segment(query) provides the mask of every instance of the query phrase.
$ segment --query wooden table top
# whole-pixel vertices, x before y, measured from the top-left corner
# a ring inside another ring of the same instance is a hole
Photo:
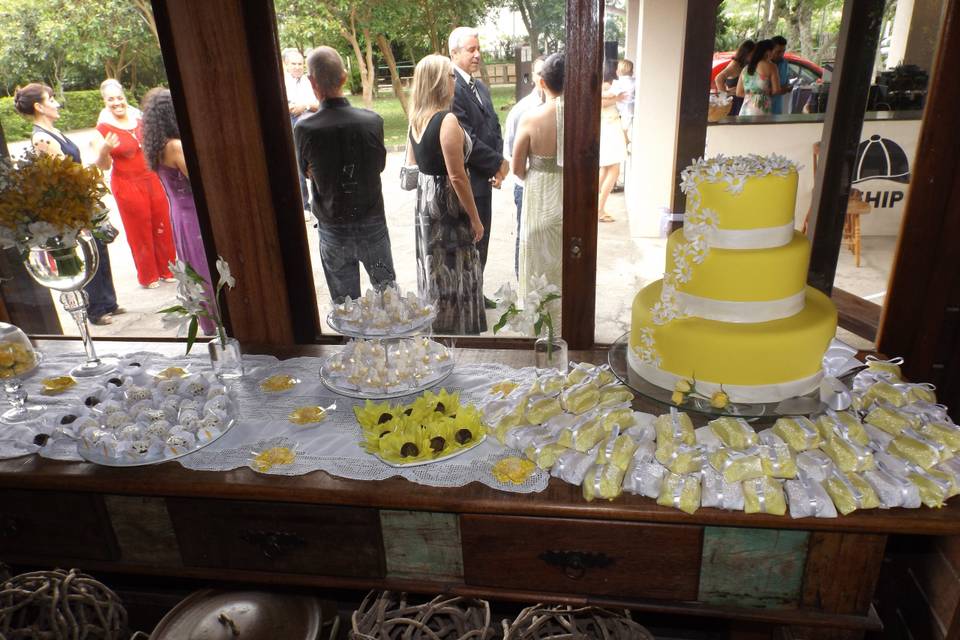
[[[800,519],[702,508],[692,515],[656,504],[654,500],[626,493],[613,501],[584,501],[579,488],[553,478],[545,491],[537,494],[505,493],[477,483],[458,488],[439,488],[413,484],[399,477],[376,482],[338,478],[319,471],[300,476],[263,475],[246,468],[223,472],[191,471],[174,462],[139,468],[107,468],[88,463],[55,461],[33,455],[0,461],[0,487],[10,489],[77,491],[117,494],[218,498],[370,507],[390,509],[635,521],[661,523],[884,533],[960,535],[960,499],[951,500],[945,508],[866,510],[833,519]],[[529,366],[533,362],[532,350],[458,350],[458,362],[499,362],[515,366]],[[170,355],[181,353],[182,344],[98,341],[99,352],[153,351]],[[247,353],[270,353],[282,359],[297,356],[325,356],[337,350],[336,346],[311,345],[288,348],[244,348]],[[39,346],[47,352],[81,348],[76,341],[43,341]],[[605,350],[570,352],[571,359],[604,363]],[[641,399],[639,409],[658,413],[665,409]]]

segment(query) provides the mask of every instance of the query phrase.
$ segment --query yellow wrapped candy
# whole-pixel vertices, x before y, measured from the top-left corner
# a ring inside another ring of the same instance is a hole
[[[599,401],[599,389],[595,382],[591,380],[587,380],[579,384],[568,388],[561,393],[560,398],[563,408],[568,411],[577,415],[581,415],[593,408],[596,407]]]
[[[800,452],[815,449],[820,446],[821,442],[820,434],[812,421],[804,416],[778,418],[772,429],[775,434],[788,444],[793,451]]]
[[[854,473],[847,473],[834,469],[824,482],[824,487],[840,513],[846,515],[858,509],[867,509],[878,508],[880,504],[879,498],[870,484],[858,475]]]
[[[691,420],[687,414],[671,410],[670,414],[664,414],[657,417],[655,421],[655,426],[657,434],[657,440],[678,440],[687,445],[692,445],[696,444],[695,430]]]
[[[541,397],[531,399],[525,413],[525,418],[527,422],[534,425],[538,425],[542,424],[551,418],[563,412],[559,399],[555,397]]]
[[[524,400],[511,410],[500,417],[493,426],[494,436],[502,443],[505,441],[506,435],[509,431],[524,424],[523,419],[525,404]]]
[[[903,407],[907,402],[907,398],[903,392],[888,382],[881,380],[871,385],[863,395],[863,405],[868,406],[877,401],[884,401],[895,407]]]
[[[597,367],[595,371],[595,377],[598,384],[602,387],[618,381],[616,377],[608,365],[602,365],[604,366]]]
[[[869,443],[870,439],[863,425],[856,416],[848,412],[835,412],[821,416],[817,423],[817,427],[823,440],[829,440],[833,432],[837,431],[847,439],[857,444],[865,446]]]
[[[564,387],[569,388],[580,384],[589,378],[592,373],[593,367],[584,363],[574,363],[566,376]]]
[[[889,360],[883,360],[869,354],[866,358],[867,367],[869,371],[883,373],[893,377],[898,380],[902,378],[900,366],[904,361],[902,357],[896,357]]]
[[[933,404],[937,402],[935,393],[936,387],[930,383],[920,383],[916,384],[911,384],[907,385],[907,390],[906,395],[909,402],[927,402]]]
[[[162,380],[177,379],[188,376],[188,372],[183,368],[175,366],[170,366],[157,373],[155,377]]]
[[[617,434],[616,432],[600,443],[596,459],[596,464],[612,464],[625,470],[629,465],[633,456],[637,449],[637,445],[631,437],[625,434]]]
[[[616,409],[605,414],[601,419],[604,429],[609,434],[615,427],[619,427],[623,431],[633,426],[635,422],[633,412],[630,408]]]
[[[604,498],[610,500],[620,496],[625,471],[613,465],[593,465],[587,472],[582,485],[583,496],[588,502],[598,498]]]
[[[865,422],[883,430],[895,436],[900,434],[904,429],[913,426],[919,426],[919,420],[916,424],[909,417],[895,409],[885,406],[878,406],[871,410],[865,418]]]
[[[721,417],[709,422],[708,425],[711,429],[721,440],[725,446],[738,450],[744,450],[757,444],[757,435],[754,429],[743,418]]]
[[[261,391],[268,393],[274,393],[286,391],[294,388],[301,381],[293,376],[285,374],[276,374],[261,381],[260,386]]]
[[[500,460],[492,466],[491,473],[495,479],[504,484],[522,484],[532,475],[537,466],[532,461],[514,456],[511,456]]]
[[[556,442],[546,443],[541,444],[536,441],[524,450],[524,455],[542,469],[550,469],[556,462],[558,457],[565,452],[568,448]]]
[[[695,474],[681,475],[674,473],[670,473],[665,476],[661,485],[660,493],[656,502],[662,506],[673,507],[690,514],[695,513],[700,506],[701,498],[701,488],[699,476]]]
[[[565,447],[573,448],[581,452],[585,452],[589,450],[599,442],[607,434],[600,420],[594,417],[587,419],[580,423],[570,428],[566,428],[561,431],[559,435],[558,442]]]
[[[920,430],[920,434],[931,440],[938,442],[946,446],[953,452],[960,450],[960,429],[956,425],[945,423],[932,422],[923,425]]]
[[[821,446],[821,450],[830,457],[841,471],[848,473],[873,469],[875,465],[872,452],[867,448],[847,440],[836,432],[826,443]]]
[[[254,469],[262,473],[269,472],[275,465],[286,465],[291,464],[295,461],[296,455],[295,449],[284,447],[273,447],[255,455],[251,462]]]
[[[787,506],[783,490],[779,482],[769,477],[765,476],[745,481],[742,486],[744,498],[744,512],[749,514],[754,513],[764,513],[783,516],[786,512]]]
[[[759,447],[759,453],[764,475],[770,476],[776,478],[791,479],[796,477],[798,471],[795,457],[787,444],[775,444],[773,445],[763,445]]]
[[[932,508],[941,508],[951,493],[951,482],[947,474],[933,470],[924,473],[918,469],[908,472],[908,479],[917,486],[923,504]]]
[[[633,393],[630,389],[623,385],[616,384],[600,388],[599,400],[598,404],[602,407],[611,407],[627,403],[632,403],[634,399]]]
[[[943,460],[950,459],[952,455],[946,445],[925,438],[912,429],[905,429],[887,446],[887,452],[909,461],[926,470]]]
[[[674,473],[680,474],[695,473],[702,468],[704,461],[704,454],[702,448],[687,445],[678,440],[662,440],[658,438],[655,456],[658,462]]]
[[[499,382],[491,386],[489,393],[494,396],[498,396],[502,398],[506,397],[518,387],[517,383],[507,380]]]
[[[742,452],[729,448],[722,448],[708,454],[708,460],[715,470],[723,474],[724,480],[730,483],[737,482],[760,477],[764,475],[763,467],[759,456],[755,453]]]
[[[56,395],[65,391],[71,388],[77,384],[76,380],[70,376],[58,376],[41,380],[42,390],[43,395]]]
[[[294,424],[302,425],[318,423],[323,421],[327,415],[327,410],[319,406],[304,406],[291,411],[287,419]]]
[[[538,395],[555,396],[563,389],[565,378],[563,375],[559,374],[550,374],[542,375],[536,379],[531,390],[531,394]]]

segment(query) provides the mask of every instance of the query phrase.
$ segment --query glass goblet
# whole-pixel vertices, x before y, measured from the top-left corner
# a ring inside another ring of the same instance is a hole
[[[0,416],[0,422],[7,424],[20,424],[38,419],[43,413],[46,407],[39,405],[26,406],[27,394],[22,387],[22,380],[33,374],[37,369],[41,359],[40,353],[35,351],[26,335],[18,328],[12,325],[0,322],[0,376],[11,408]]]

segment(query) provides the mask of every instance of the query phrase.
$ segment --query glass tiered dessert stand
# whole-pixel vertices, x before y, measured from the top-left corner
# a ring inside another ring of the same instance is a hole
[[[320,369],[321,382],[331,391],[352,398],[377,400],[398,398],[419,393],[440,383],[452,373],[454,366],[453,354],[449,348],[423,334],[432,324],[436,316],[436,308],[434,304],[417,302],[413,307],[413,312],[404,321],[380,321],[373,325],[356,320],[354,310],[344,305],[359,305],[360,301],[348,301],[337,306],[327,317],[327,324],[335,331],[353,339],[341,352],[327,358]],[[394,288],[373,294],[379,298],[391,291],[399,298]],[[371,300],[369,292],[362,300]],[[352,314],[354,321],[346,319]]]

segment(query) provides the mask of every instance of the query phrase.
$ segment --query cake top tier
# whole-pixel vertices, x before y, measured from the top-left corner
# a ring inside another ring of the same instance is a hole
[[[797,172],[799,167],[795,162],[777,154],[766,156],[754,154],[735,156],[725,156],[721,154],[711,158],[699,158],[681,172],[681,187],[684,193],[689,193],[695,190],[701,182],[725,182],[730,190],[735,192],[741,190],[747,178],[754,177],[758,178],[773,175],[784,177]]]

